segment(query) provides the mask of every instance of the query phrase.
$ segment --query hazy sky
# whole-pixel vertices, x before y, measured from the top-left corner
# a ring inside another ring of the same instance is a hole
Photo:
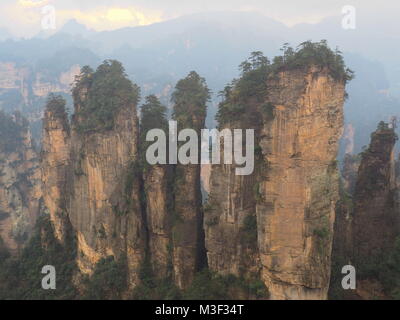
[[[95,30],[109,30],[127,26],[144,25],[177,17],[182,15],[199,12],[231,10],[238,11],[256,11],[289,25],[293,25],[302,22],[315,23],[328,16],[340,15],[343,5],[352,5],[361,12],[372,20],[376,19],[384,21],[392,19],[400,26],[397,22],[400,12],[400,0],[384,0],[379,2],[375,0],[355,0],[351,1],[341,0],[195,0],[64,0],[0,0],[0,27],[4,27],[15,36],[32,36],[41,30],[42,8],[49,4],[55,7],[57,27],[61,26],[68,20],[73,18]]]

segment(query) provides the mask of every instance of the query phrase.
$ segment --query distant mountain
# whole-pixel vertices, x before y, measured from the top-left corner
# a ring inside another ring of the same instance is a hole
[[[3,41],[7,39],[12,38],[12,36],[6,28],[0,28],[0,41]]]
[[[59,34],[78,35],[83,37],[87,37],[95,33],[95,31],[86,27],[86,26],[80,23],[76,20],[74,19],[70,19],[72,20],[69,20],[62,26],[58,32]]]
[[[142,97],[149,94],[157,94],[164,104],[170,104],[170,94],[177,81],[187,75],[190,71],[195,70],[205,79],[213,93],[209,109],[207,124],[210,127],[215,125],[214,117],[219,100],[218,93],[228,83],[238,75],[238,65],[247,58],[252,51],[262,51],[271,59],[280,53],[279,49],[286,41],[295,46],[304,41],[327,39],[332,48],[338,46],[345,54],[346,62],[356,73],[356,79],[351,82],[348,88],[349,97],[345,109],[345,119],[347,124],[354,124],[356,151],[369,141],[369,133],[373,131],[380,120],[387,120],[400,109],[400,93],[397,96],[393,93],[400,92],[400,65],[398,58],[400,54],[400,42],[396,33],[383,32],[380,28],[367,27],[364,17],[357,20],[357,28],[353,30],[344,30],[341,25],[341,16],[331,17],[316,24],[300,24],[290,28],[279,22],[254,12],[215,12],[194,14],[146,26],[124,28],[112,31],[96,32],[73,20],[68,21],[61,29],[51,36],[18,41],[10,40],[0,43],[0,62],[15,62],[22,67],[27,65],[53,79],[76,64],[82,65],[87,64],[94,66],[103,59],[116,59],[122,62],[129,77],[141,87]],[[0,74],[0,79],[9,77],[6,73]]]
[[[206,33],[211,30],[217,33],[226,35],[231,40],[235,40],[238,46],[243,46],[255,40],[262,39],[267,35],[269,39],[281,39],[288,31],[286,27],[281,23],[257,13],[243,12],[213,12],[209,13],[200,13],[184,16],[174,19],[146,26],[132,27],[124,28],[117,30],[100,32],[91,37],[91,40],[103,46],[100,48],[106,52],[110,52],[126,43],[133,48],[139,48],[179,35],[191,34],[193,37],[202,32]],[[233,37],[238,36],[238,38]]]

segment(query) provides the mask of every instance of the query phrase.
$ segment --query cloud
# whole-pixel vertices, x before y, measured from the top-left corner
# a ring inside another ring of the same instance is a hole
[[[18,3],[21,6],[25,8],[33,8],[42,7],[48,4],[49,2],[49,0],[35,0],[37,1],[31,0],[19,0]]]
[[[205,0],[199,1],[189,0],[67,0],[0,0],[0,26],[4,26],[16,35],[31,36],[40,31],[41,8],[46,5],[53,5],[56,10],[58,27],[62,26],[68,19],[75,19],[96,30],[109,30],[129,26],[145,25],[188,14],[199,12],[236,10],[241,11],[255,11],[290,25],[302,22],[314,23],[330,16],[341,16],[341,7],[349,1],[329,0],[302,0],[300,6],[298,0]],[[377,19],[387,24],[393,24],[392,30],[398,30],[397,26],[399,25],[397,17],[400,5],[397,0],[385,0],[385,5],[378,5],[372,0],[351,0],[351,4],[356,7],[358,16],[367,20],[369,25],[373,25]]]
[[[78,5],[72,6],[69,2],[67,6],[63,0],[56,1],[46,0],[27,0],[11,1],[5,0],[0,5],[0,26],[7,27],[14,36],[26,36],[30,37],[41,31],[41,22],[44,16],[42,8],[48,5],[54,6],[56,15],[56,25],[57,29],[61,27],[70,19],[74,19],[90,28],[100,31],[117,29],[122,27],[147,25],[157,22],[162,21],[162,11],[158,10],[142,8],[127,5],[123,6],[113,5],[113,1],[108,5],[93,5],[89,7],[86,2],[84,9]]]
[[[91,28],[98,30],[110,30],[123,27],[146,25],[161,21],[162,12],[147,11],[147,12],[134,7],[102,7],[92,10],[83,11],[79,10],[57,10],[57,17],[64,21],[71,19],[75,19]]]

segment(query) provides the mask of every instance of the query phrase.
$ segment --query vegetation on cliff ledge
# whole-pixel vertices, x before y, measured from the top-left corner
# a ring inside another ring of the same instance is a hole
[[[336,80],[346,83],[354,78],[354,72],[345,66],[344,60],[341,52],[337,49],[334,51],[329,48],[326,39],[319,42],[308,41],[301,43],[295,50],[286,43],[281,49],[282,55],[275,57],[271,63],[268,58],[259,51],[253,52],[247,60],[241,63],[239,67],[240,73],[240,77],[234,80],[219,93],[223,100],[219,105],[219,109],[216,118],[220,125],[233,121],[240,120],[252,103],[259,103],[261,113],[267,120],[273,117],[274,106],[266,101],[268,96],[267,79],[271,76],[275,75],[279,72],[283,71],[307,68],[311,66],[315,66],[327,69],[330,75]]]
[[[193,121],[199,121],[204,122],[207,111],[207,103],[210,98],[210,91],[207,86],[205,79],[201,77],[194,71],[191,71],[188,76],[177,83],[173,94],[171,100],[174,104],[173,115],[173,119],[177,121],[180,125],[186,127],[195,128],[201,123],[196,123]]]
[[[106,60],[94,71],[88,66],[83,67],[80,75],[76,77],[74,87],[72,91],[75,103],[75,108],[74,123],[78,132],[83,133],[102,131],[113,130],[115,117],[119,110],[124,107],[133,107],[138,103],[139,97],[139,87],[129,80],[121,63],[115,60]]]
[[[145,158],[147,148],[153,143],[151,142],[147,142],[146,137],[148,132],[153,129],[162,129],[167,135],[168,131],[167,108],[161,104],[158,98],[154,95],[150,95],[146,97],[145,102],[141,107],[141,112],[140,133],[139,144],[140,166],[144,169],[148,167],[148,163]]]
[[[52,117],[56,118],[62,122],[64,126],[64,128],[69,128],[69,123],[68,114],[66,110],[66,101],[61,95],[57,95],[52,93],[48,96],[45,108],[45,110],[50,113]]]
[[[289,44],[285,43],[281,49],[283,54],[274,58],[272,66],[272,70],[276,72],[301,68],[313,65],[328,68],[330,74],[336,81],[342,81],[346,83],[354,78],[354,72],[346,67],[342,54],[342,52],[337,49],[334,51],[328,47],[327,40],[322,40],[319,42],[306,41],[302,43],[295,49],[289,46]]]
[[[252,53],[248,59],[240,64],[239,68],[241,72],[241,76],[239,79],[235,79],[220,92],[220,96],[223,97],[223,101],[219,104],[219,108],[217,113],[216,118],[220,125],[233,121],[241,120],[249,104],[249,100],[251,99],[256,103],[261,103],[265,100],[267,91],[266,81],[271,68],[270,61],[259,51]],[[266,106],[266,109],[274,107],[272,106]],[[268,112],[272,113],[272,109],[267,111]]]

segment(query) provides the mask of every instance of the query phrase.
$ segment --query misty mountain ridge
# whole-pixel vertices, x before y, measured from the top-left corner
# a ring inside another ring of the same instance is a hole
[[[358,128],[356,136],[356,151],[369,141],[369,133],[376,128],[376,121],[387,120],[397,113],[399,102],[389,95],[395,93],[400,80],[396,72],[399,67],[392,58],[398,51],[398,42],[389,41],[383,37],[379,30],[374,32],[364,27],[363,19],[358,19],[358,27],[354,30],[344,30],[341,25],[341,16],[329,17],[316,24],[300,24],[290,27],[258,13],[252,12],[213,12],[193,14],[145,26],[128,27],[110,31],[95,32],[75,20],[70,20],[53,35],[46,38],[38,37],[26,40],[8,40],[1,43],[0,61],[32,66],[37,71],[54,76],[66,71],[75,64],[96,66],[103,59],[116,59],[122,62],[129,77],[142,88],[142,96],[149,94],[157,94],[165,104],[170,105],[170,91],[178,80],[194,69],[204,77],[213,93],[207,125],[211,127],[216,125],[214,118],[219,100],[217,95],[231,79],[239,76],[238,65],[247,58],[251,51],[262,51],[270,58],[280,53],[279,48],[287,42],[294,46],[309,39],[316,41],[327,39],[330,46],[339,48],[344,54],[345,59],[350,68],[356,72],[356,79],[351,82],[348,90],[349,96],[345,110],[345,120]],[[378,44],[371,46],[371,41]]]

